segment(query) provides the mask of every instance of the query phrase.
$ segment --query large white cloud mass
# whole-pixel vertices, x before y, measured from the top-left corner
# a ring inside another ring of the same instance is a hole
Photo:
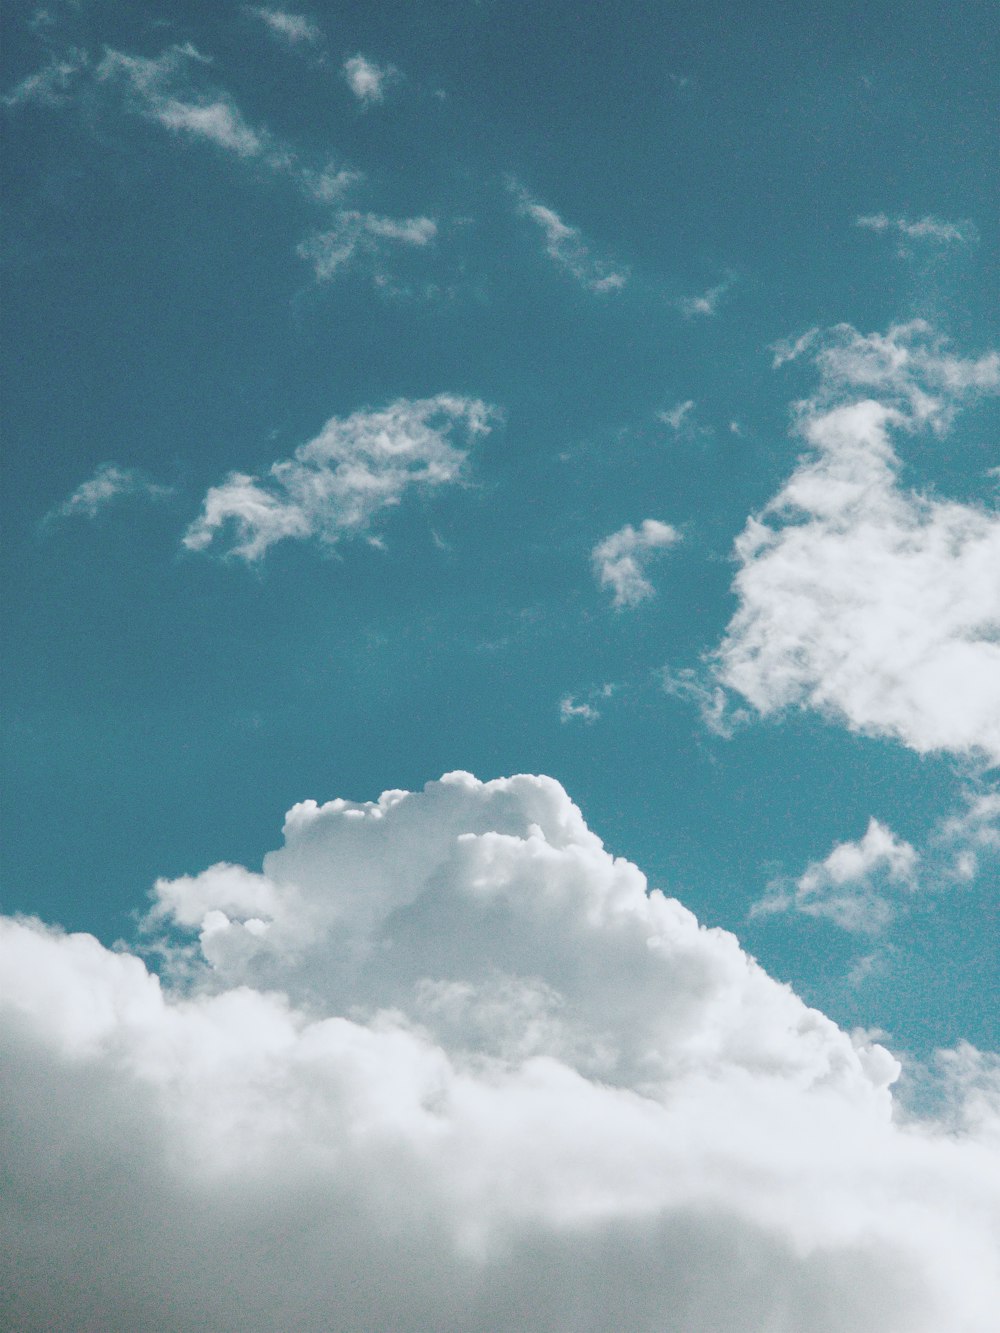
[[[287,815],[284,847],[266,857],[261,874],[227,864],[157,886],[146,928],[162,955],[162,979],[133,954],[27,920],[3,920],[0,980],[6,1182],[0,1196],[6,1323],[21,1330],[566,1330],[987,1333],[1000,1300],[1000,1150],[993,1069],[967,1047],[952,1062],[953,1085],[968,1092],[968,1115],[953,1101],[937,1123],[898,1120],[889,1089],[899,1067],[886,1050],[846,1034],[762,971],[727,932],[701,928],[686,908],[648,887],[637,867],[609,855],[555,780],[525,776],[485,783],[456,772],[414,794],[390,790],[373,804],[302,802]]]
[[[765,715],[793,705],[818,709],[858,731],[895,738],[919,752],[950,751],[1000,763],[1000,514],[991,506],[940,499],[902,487],[893,437],[927,427],[943,434],[960,404],[1000,388],[1000,355],[963,360],[922,320],[865,336],[845,324],[823,334],[814,330],[777,354],[776,364],[809,353],[821,372],[817,394],[797,405],[797,421],[808,451],[761,516],[751,518],[736,543],[738,608],[711,663],[715,679]]]

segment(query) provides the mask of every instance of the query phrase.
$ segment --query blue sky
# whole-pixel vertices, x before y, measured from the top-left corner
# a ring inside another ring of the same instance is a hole
[[[996,889],[1000,880],[1000,520],[997,515],[1000,192],[996,168],[997,18],[992,3],[827,5],[394,3],[264,7],[51,2],[8,6],[2,76],[6,194],[4,240],[5,909],[135,948],[151,887],[226,861],[255,870],[280,841],[283,812],[304,799],[369,801],[465,769],[484,781],[521,772],[555,777],[602,841],[843,1027],[877,1033],[915,1078],[941,1048],[998,1049]]]

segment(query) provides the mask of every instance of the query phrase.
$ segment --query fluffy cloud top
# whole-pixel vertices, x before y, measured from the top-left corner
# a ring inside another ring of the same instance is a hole
[[[632,607],[655,595],[655,589],[645,574],[645,564],[651,552],[676,544],[681,538],[677,530],[670,525],[654,519],[645,519],[637,530],[628,524],[596,545],[592,553],[592,563],[595,575],[602,586],[613,592],[613,605],[619,609]]]
[[[409,489],[429,490],[461,479],[468,453],[451,438],[456,427],[470,440],[489,432],[490,409],[480,401],[442,393],[432,398],[416,400],[401,399],[378,411],[358,411],[345,418],[332,417],[314,439],[296,450],[293,457],[273,463],[266,480],[236,472],[206,493],[200,517],[188,528],[182,543],[191,551],[207,550],[223,530],[234,538],[228,552],[251,562],[261,557],[276,541],[315,537],[327,544],[369,529],[376,516],[399,503]]]
[[[304,801],[287,814],[284,847],[265,858],[262,874],[227,864],[157,886],[147,928],[160,938],[162,980],[132,954],[26,920],[1,923],[0,1028],[8,1182],[0,1200],[8,1320],[17,1328],[452,1330],[621,1328],[703,1333],[771,1328],[789,1333],[987,1333],[1000,1295],[1000,1177],[995,1090],[977,1053],[960,1051],[942,1076],[968,1095],[944,1099],[943,1124],[895,1124],[889,1087],[899,1068],[887,1051],[850,1038],[771,979],[723,931],[703,929],[680,904],[648,889],[636,867],[610,857],[555,781],[527,776],[483,784],[457,772],[415,794],[390,790],[374,803]]]
[[[893,436],[927,426],[943,434],[961,403],[1000,387],[1000,355],[958,358],[926,323],[918,321],[866,336],[842,325],[824,335],[815,330],[776,352],[776,365],[809,352],[820,370],[818,393],[798,405],[798,426],[809,450],[761,516],[750,519],[734,548],[741,567],[733,584],[740,603],[711,665],[716,679],[765,715],[793,705],[818,709],[865,733],[894,737],[919,752],[946,750],[1000,762],[1000,515],[990,507],[929,497],[901,487]]]
[[[779,880],[770,885],[767,895],[751,909],[751,916],[793,910],[809,915],[827,917],[848,931],[874,932],[885,925],[892,915],[891,901],[883,892],[883,885],[913,887],[918,856],[914,848],[873,817],[861,840],[837,844],[823,862],[812,863],[791,888]]]
[[[578,228],[569,225],[563,221],[555,211],[534,199],[518,182],[511,180],[507,186],[516,199],[519,213],[528,218],[541,230],[545,240],[546,253],[555,263],[588,290],[600,294],[620,290],[625,284],[629,277],[627,270],[615,270],[602,261],[593,257]]]

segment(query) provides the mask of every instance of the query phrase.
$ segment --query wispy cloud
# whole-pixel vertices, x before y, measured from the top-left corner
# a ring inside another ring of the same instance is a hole
[[[565,223],[555,211],[537,201],[515,180],[508,180],[508,188],[517,201],[518,212],[539,227],[545,239],[546,252],[555,263],[588,290],[600,294],[620,290],[628,280],[628,269],[613,268],[604,261],[594,258],[579,229]]]
[[[923,241],[939,244],[956,244],[969,245],[978,241],[978,230],[973,222],[966,220],[956,223],[943,220],[928,215],[918,220],[911,221],[902,216],[893,218],[884,213],[857,217],[855,226],[881,233],[893,233],[909,241]]]
[[[729,275],[720,282],[701,294],[689,297],[679,298],[676,302],[677,307],[686,318],[709,317],[716,315],[723,300],[735,283],[735,276]]]
[[[913,889],[919,857],[913,846],[895,835],[887,826],[872,817],[861,840],[838,843],[823,861],[812,863],[795,882],[777,879],[769,885],[766,895],[751,907],[750,916],[754,917],[792,911],[806,915],[827,918],[847,931],[872,934],[882,930],[894,915],[893,898],[900,888]]]
[[[489,432],[493,412],[481,401],[442,393],[433,398],[418,400],[400,399],[379,411],[359,411],[345,418],[331,418],[316,438],[297,449],[293,457],[273,463],[265,479],[237,472],[206,493],[201,516],[188,528],[182,543],[190,551],[208,550],[223,532],[232,539],[227,553],[249,562],[259,560],[274,543],[291,538],[315,538],[329,547],[348,536],[367,533],[375,520],[400,502],[409,490],[430,490],[462,479],[468,452],[451,438],[456,430],[471,441]]]
[[[248,6],[246,12],[262,21],[275,36],[289,45],[295,47],[309,46],[314,47],[322,43],[322,32],[316,23],[306,16],[272,8]]]
[[[71,95],[74,85],[90,63],[86,51],[79,48],[71,48],[59,56],[55,56],[41,69],[25,77],[7,94],[0,99],[9,109],[29,104],[56,106],[63,105]]]
[[[341,274],[353,261],[362,256],[375,261],[388,248],[400,246],[422,248],[431,243],[437,235],[437,224],[433,219],[422,217],[395,219],[353,210],[340,210],[335,216],[333,227],[308,238],[298,246],[298,255],[312,263],[317,277],[321,280],[329,280]]]
[[[243,158],[259,157],[270,147],[267,132],[251,128],[229,95],[218,90],[208,92],[196,89],[190,79],[190,69],[212,63],[190,44],[170,46],[157,58],[141,57],[109,49],[95,72],[99,81],[117,83],[124,87],[134,107],[139,113],[172,131],[207,140]]]
[[[117,500],[129,497],[156,499],[172,494],[172,488],[153,483],[140,472],[110,462],[99,465],[93,476],[84,482],[60,505],[46,515],[44,522],[81,516],[93,519],[99,512]]]
[[[363,105],[370,105],[384,101],[389,86],[399,78],[399,71],[392,65],[381,66],[359,53],[345,61],[343,67],[343,74],[352,93]]]
[[[654,519],[645,519],[637,529],[628,524],[594,546],[591,559],[595,575],[602,587],[612,590],[614,608],[621,609],[633,607],[655,595],[655,590],[645,573],[645,567],[652,552],[672,546],[681,540],[681,534],[670,525]]]

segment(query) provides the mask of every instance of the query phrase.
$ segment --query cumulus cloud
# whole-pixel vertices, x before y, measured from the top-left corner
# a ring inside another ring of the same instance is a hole
[[[738,608],[709,664],[711,677],[764,715],[792,706],[817,709],[862,733],[893,737],[919,752],[950,751],[1000,763],[1000,515],[994,507],[931,497],[902,487],[894,439],[925,427],[943,435],[960,405],[1000,388],[1000,355],[961,358],[922,320],[864,336],[845,324],[824,333],[814,330],[775,350],[775,365],[809,354],[821,372],[818,391],[796,407],[797,427],[808,448],[787,482],[759,516],[751,517],[735,544]]]
[[[537,201],[517,181],[509,180],[507,186],[517,201],[518,212],[538,226],[544,236],[546,252],[555,263],[588,290],[600,294],[620,290],[628,280],[628,270],[614,269],[604,262],[593,257],[579,230],[565,223],[555,211]]]
[[[872,818],[862,839],[837,844],[823,861],[812,863],[793,885],[779,879],[771,884],[765,897],[751,908],[751,916],[766,915],[790,910],[817,917],[826,917],[848,931],[874,933],[886,925],[893,915],[892,890],[914,887],[918,855],[912,845],[900,839],[885,825]]]
[[[645,566],[651,552],[674,545],[682,539],[680,533],[670,525],[654,519],[645,519],[637,530],[628,524],[594,546],[591,559],[595,576],[602,586],[613,592],[613,605],[619,609],[632,607],[655,595],[655,590],[645,574]]]
[[[880,1045],[849,1036],[764,973],[725,931],[703,929],[679,903],[649,889],[637,867],[611,857],[552,779],[521,777],[484,783],[458,772],[416,793],[388,791],[376,802],[303,802],[287,814],[284,847],[266,856],[261,873],[226,864],[157,885],[147,930],[160,935],[160,978],[133,953],[25,920],[1,921],[0,1030],[6,1075],[0,1086],[9,1175],[0,1206],[7,1316],[14,1327],[270,1330],[593,1329],[817,1333],[987,1333],[1000,1297],[1000,1118],[990,1059],[964,1047],[942,1065],[948,1095],[932,1119],[896,1125],[890,1086],[900,1066]]]
[[[298,255],[312,263],[318,280],[329,280],[341,274],[353,262],[363,256],[376,266],[380,258],[389,247],[422,248],[431,243],[437,235],[437,223],[428,217],[419,217],[395,219],[352,210],[341,210],[336,213],[333,227],[310,237],[298,246]]]
[[[248,7],[247,12],[262,21],[275,36],[292,46],[317,46],[322,40],[322,34],[317,24],[305,16],[280,10],[263,7]]]
[[[908,241],[924,241],[940,244],[972,244],[978,240],[978,231],[973,222],[967,220],[957,223],[945,221],[929,215],[913,222],[902,216],[893,218],[884,213],[857,217],[855,226],[881,233],[893,233]]]
[[[381,66],[369,60],[360,53],[344,61],[343,73],[351,92],[364,105],[383,102],[388,86],[399,77],[397,70],[391,65]]]
[[[482,401],[441,393],[433,398],[415,400],[401,399],[378,411],[358,411],[345,418],[332,417],[315,438],[297,449],[293,457],[272,464],[266,479],[235,472],[205,494],[201,516],[189,526],[182,543],[191,551],[207,550],[224,531],[232,540],[228,552],[250,562],[261,558],[274,543],[289,538],[312,538],[331,546],[346,536],[367,532],[376,518],[400,502],[409,490],[429,490],[462,479],[468,452],[451,438],[456,429],[470,441],[489,432],[492,412]]]
[[[46,516],[46,521],[77,516],[92,518],[101,510],[118,499],[126,497],[142,497],[156,499],[171,494],[171,488],[152,483],[136,470],[121,467],[113,463],[102,463],[97,468],[93,476],[81,484],[65,501]]]

